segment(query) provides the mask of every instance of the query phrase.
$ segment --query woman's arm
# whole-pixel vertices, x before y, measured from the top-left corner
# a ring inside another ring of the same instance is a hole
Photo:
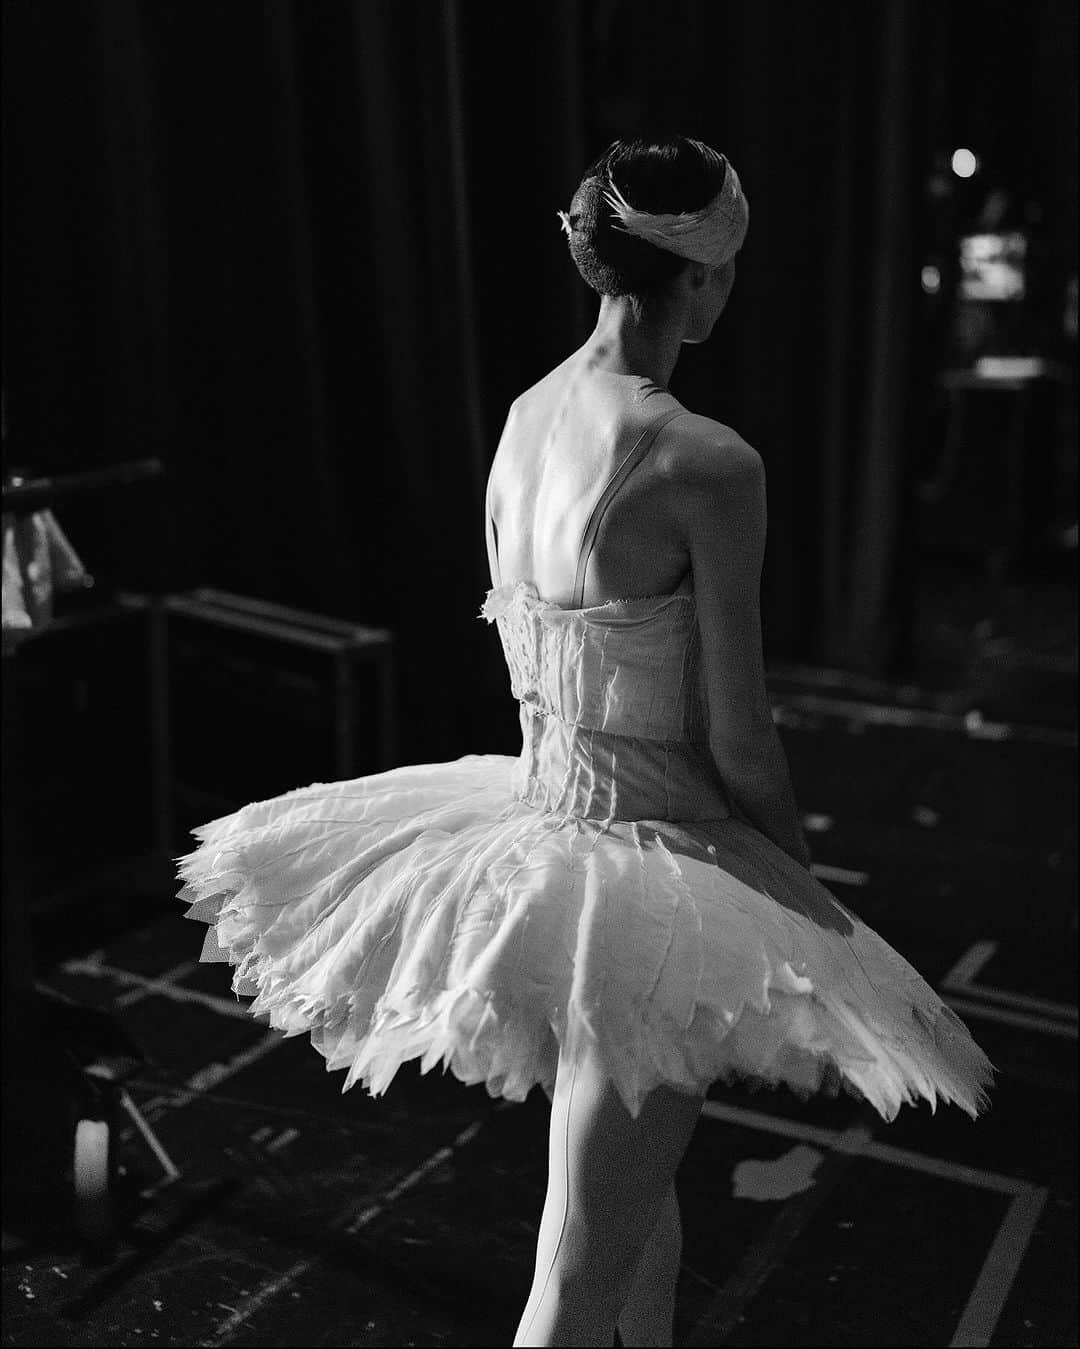
[[[710,749],[736,812],[802,865],[809,866],[810,856],[802,831],[786,758],[773,721],[765,683],[759,597],[766,531],[765,468],[756,450],[715,422],[716,434],[696,437],[683,462],[687,490],[686,541],[693,569],[695,598],[707,692]]]

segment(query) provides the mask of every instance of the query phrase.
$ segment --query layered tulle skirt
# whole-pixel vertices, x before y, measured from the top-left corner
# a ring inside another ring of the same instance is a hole
[[[662,822],[598,822],[536,809],[513,791],[517,759],[473,754],[449,763],[406,767],[344,783],[316,784],[251,806],[194,830],[199,848],[178,861],[189,917],[210,925],[201,958],[232,963],[234,992],[254,997],[251,1013],[289,1036],[307,1033],[331,1070],[346,1070],[343,1091],[361,1081],[372,1095],[384,1092],[403,1063],[418,1058],[423,1072],[440,1062],[465,1083],[483,1083],[491,1095],[521,1101],[535,1084],[551,1094],[560,1056],[598,1050],[627,1108],[636,1116],[644,1096],[658,1084],[701,1095],[717,1080],[788,1087],[803,1095],[844,1086],[891,1120],[904,1102],[955,1102],[974,1117],[985,1104],[992,1066],[956,1016],[906,961],[799,866],[752,828],[734,818],[688,826]]]

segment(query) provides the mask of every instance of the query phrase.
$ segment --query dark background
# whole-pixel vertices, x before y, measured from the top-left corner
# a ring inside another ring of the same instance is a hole
[[[162,481],[65,501],[55,512],[97,585],[57,599],[57,619],[3,659],[2,891],[5,1337],[26,1344],[132,1343],[153,1312],[175,1343],[506,1343],[528,1286],[546,1168],[546,1103],[491,1113],[450,1075],[402,1073],[381,1101],[360,1101],[300,1040],[259,1061],[266,1034],[230,997],[225,966],[195,964],[203,929],[179,920],[175,857],[193,847],[187,828],[288,788],[342,776],[334,664],[325,653],[177,614],[177,594],[205,585],[393,632],[398,750],[374,748],[385,725],[373,665],[357,672],[357,769],[519,749],[520,733],[495,630],[476,618],[488,581],[482,514],[485,480],[508,404],[584,341],[597,305],[572,268],[558,221],[586,164],[617,135],[680,130],[731,154],[752,206],[732,304],[708,344],[685,349],[671,383],[687,406],[733,425],[767,461],[770,523],[762,601],[770,693],[819,875],[941,991],[973,952],[991,953],[955,1004],[1000,1071],[991,1113],[975,1129],[959,1111],[904,1111],[889,1131],[899,1160],[932,1159],[923,1175],[858,1158],[843,1140],[866,1132],[851,1102],[755,1100],[778,1134],[720,1117],[699,1133],[680,1180],[687,1241],[678,1343],[947,1343],[963,1307],[963,1338],[1006,1344],[1075,1345],[1076,698],[1076,349],[1065,296],[1077,273],[1077,0],[666,0],[93,0],[3,0],[3,468],[60,475],[158,455]],[[132,1132],[124,1142],[122,1264],[77,1266],[71,1227],[74,1117],[69,1065],[118,1053],[117,1038],[144,1066],[127,1085],[182,1172],[179,1184],[132,1203],[161,1168]],[[985,227],[994,192],[1004,193],[1000,226],[1030,239],[1029,296],[985,350],[1045,360],[1031,386],[970,382],[977,354],[957,333],[990,317],[954,303],[959,235]],[[811,1190],[781,1209],[723,1202],[732,1165],[787,1150],[806,1120],[840,1133]],[[961,145],[979,154],[979,173],[962,182],[948,166]],[[147,642],[167,608],[167,642]]]
[[[672,389],[690,407],[734,425],[765,456],[771,522],[763,597],[768,657],[899,679],[915,675],[920,540],[914,490],[940,432],[930,387],[945,339],[918,280],[935,229],[926,189],[937,155],[971,144],[983,162],[974,186],[953,182],[950,209],[961,224],[993,182],[1038,205],[1047,341],[1059,343],[1065,280],[1076,272],[1076,21],[1073,0],[1025,4],[809,3],[440,3],[34,3],[3,5],[5,460],[46,474],[158,454],[168,470],[160,490],[114,494],[61,512],[61,522],[98,583],[160,593],[206,584],[392,629],[397,639],[401,761],[438,760],[473,751],[517,752],[517,726],[493,629],[474,618],[489,582],[482,533],[483,485],[509,402],[585,339],[597,307],[570,264],[555,212],[567,204],[585,163],[617,135],[681,129],[730,152],[751,202],[752,222],[732,303],[711,341],[682,355]],[[1056,412],[1036,453],[1059,467],[1069,459]],[[941,537],[964,534],[963,508],[952,504]]]

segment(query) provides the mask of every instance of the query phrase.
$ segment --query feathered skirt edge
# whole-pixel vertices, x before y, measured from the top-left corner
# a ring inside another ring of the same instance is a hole
[[[209,924],[201,959],[232,964],[234,993],[254,997],[251,1014],[288,1037],[306,1033],[330,1071],[345,1070],[344,1092],[360,1081],[373,1097],[384,1093],[403,1064],[418,1059],[422,1073],[440,1063],[466,1084],[484,1084],[490,1095],[520,1102],[538,1083],[551,1097],[560,1058],[598,1053],[631,1116],[659,1084],[702,1097],[716,1081],[757,1089],[784,1085],[802,1097],[846,1089],[891,1121],[903,1104],[954,1102],[974,1118],[987,1107],[993,1067],[961,1021],[902,957],[801,868],[744,823],[732,820],[687,827],[654,822],[607,824],[544,815],[516,799],[509,787],[516,760],[476,754],[450,764],[417,766],[346,783],[313,785],[193,830],[201,845],[178,862],[188,917]]]

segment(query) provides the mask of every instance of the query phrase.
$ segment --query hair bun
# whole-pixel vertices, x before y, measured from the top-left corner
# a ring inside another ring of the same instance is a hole
[[[664,141],[618,140],[586,170],[566,213],[560,212],[572,257],[584,282],[600,295],[649,297],[663,290],[687,265],[686,259],[624,232],[603,195],[613,181],[637,209],[658,212],[697,211],[708,205],[723,187],[726,169],[723,157],[703,143],[679,136]]]

